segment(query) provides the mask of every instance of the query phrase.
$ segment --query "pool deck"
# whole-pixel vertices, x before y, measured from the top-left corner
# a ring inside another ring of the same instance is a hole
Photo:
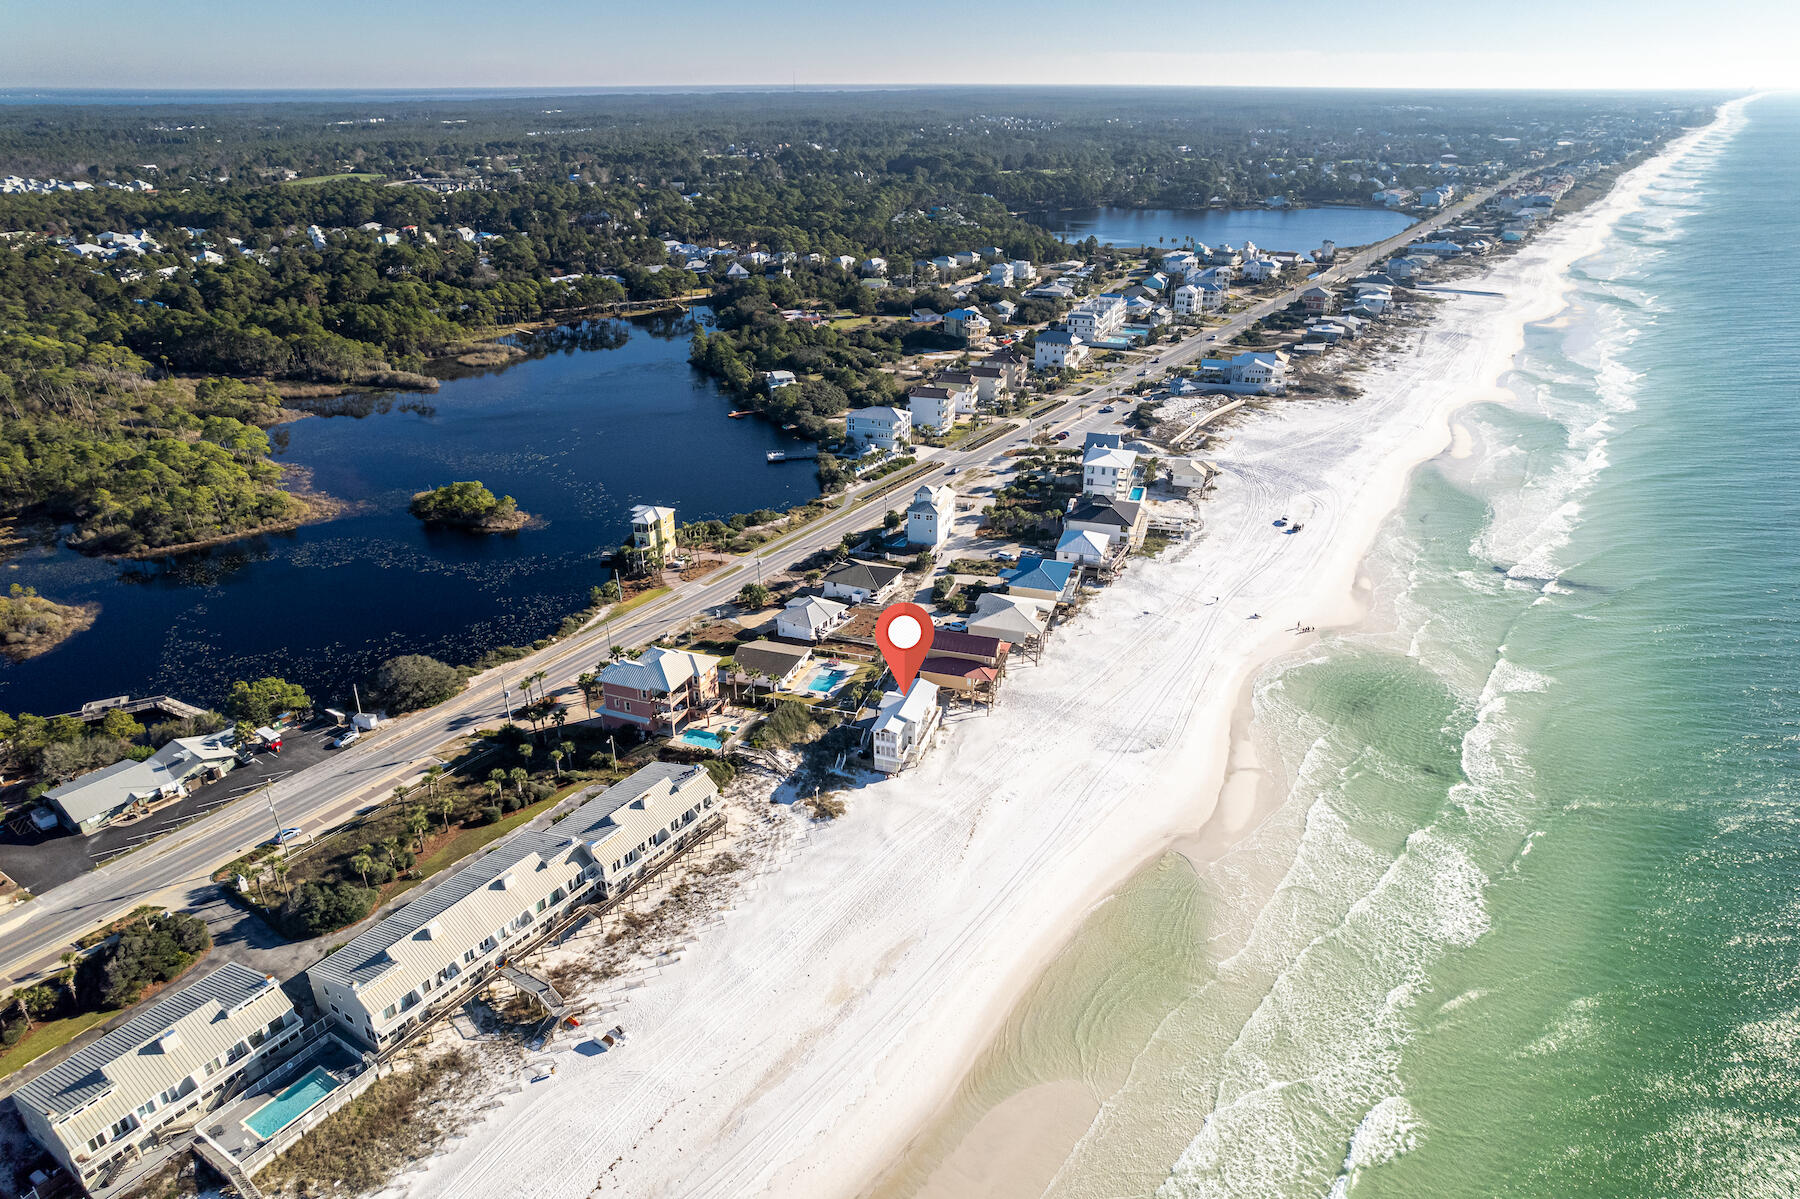
[[[323,1067],[342,1077],[361,1068],[362,1058],[354,1049],[329,1033],[245,1094],[227,1105],[208,1114],[199,1126],[220,1148],[239,1162],[266,1142],[246,1125],[246,1120],[272,1099],[316,1068]],[[332,1095],[321,1097],[320,1103],[330,1102]]]

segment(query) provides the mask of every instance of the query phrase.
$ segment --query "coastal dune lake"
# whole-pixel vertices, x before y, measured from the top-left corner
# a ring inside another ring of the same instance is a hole
[[[629,509],[640,502],[674,506],[683,521],[802,503],[818,495],[810,463],[770,466],[764,453],[793,443],[763,420],[728,420],[729,400],[685,361],[694,318],[600,322],[550,331],[523,342],[528,357],[508,366],[447,379],[437,393],[350,396],[270,431],[276,462],[308,472],[313,488],[351,506],[338,518],[285,534],[253,537],[202,552],[141,563],[90,558],[51,544],[25,549],[7,561],[6,581],[30,585],[60,602],[100,604],[95,625],[45,656],[0,668],[0,709],[59,713],[101,696],[168,693],[195,703],[216,704],[235,679],[275,674],[301,682],[321,704],[349,699],[350,685],[388,656],[417,652],[462,664],[501,644],[525,644],[548,634],[610,574],[602,558],[629,534]],[[413,492],[462,479],[479,479],[544,522],[517,534],[489,536],[425,528],[406,510]]]
[[[1191,240],[1211,245],[1240,244],[1249,239],[1270,250],[1311,251],[1328,238],[1341,246],[1364,245],[1395,236],[1416,222],[1404,213],[1373,207],[1333,206],[1295,209],[1140,209],[1109,207],[1030,213],[1027,218],[1073,243],[1093,236],[1100,242],[1123,246],[1158,245],[1180,246]]]

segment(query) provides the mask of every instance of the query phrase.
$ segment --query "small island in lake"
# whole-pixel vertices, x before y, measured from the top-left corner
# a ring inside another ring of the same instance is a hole
[[[476,532],[513,532],[525,526],[531,519],[530,515],[519,510],[512,495],[497,497],[480,481],[458,481],[431,490],[415,493],[409,507],[412,514],[428,524],[448,526]]]
[[[14,583],[6,594],[0,595],[0,651],[13,661],[19,662],[49,651],[69,638],[91,626],[98,611],[98,605],[62,605],[41,597],[34,588]]]

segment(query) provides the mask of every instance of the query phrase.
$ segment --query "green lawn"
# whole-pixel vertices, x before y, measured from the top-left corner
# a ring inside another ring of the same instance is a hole
[[[607,621],[618,619],[633,610],[669,594],[671,588],[664,586],[647,590],[629,599],[614,605],[604,615],[601,619]]]
[[[62,1046],[89,1029],[117,1013],[109,1010],[83,1013],[72,1017],[39,1023],[16,1045],[0,1054],[0,1078],[10,1074],[45,1054]]]
[[[386,902],[485,846],[513,831],[528,821],[553,807],[573,792],[589,784],[572,783],[561,788],[550,797],[509,814],[493,824],[462,829],[429,855],[418,860],[415,867],[417,877],[402,880],[382,896],[382,902]]]
[[[352,172],[320,176],[299,178],[285,181],[288,185],[301,186],[314,186],[333,182],[350,180],[371,181],[382,179],[384,176],[378,173]]]

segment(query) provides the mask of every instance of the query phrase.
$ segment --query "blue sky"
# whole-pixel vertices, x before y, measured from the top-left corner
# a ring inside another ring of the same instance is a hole
[[[877,5],[845,0],[674,0],[621,2],[419,0],[157,0],[13,0],[0,18],[0,86],[147,88],[657,86],[799,84],[1066,83],[1468,87],[1800,87],[1800,2],[1765,0],[1515,0],[1490,6],[1396,0],[1222,4],[1200,0],[1114,5],[1053,0],[1016,5],[896,0]]]

